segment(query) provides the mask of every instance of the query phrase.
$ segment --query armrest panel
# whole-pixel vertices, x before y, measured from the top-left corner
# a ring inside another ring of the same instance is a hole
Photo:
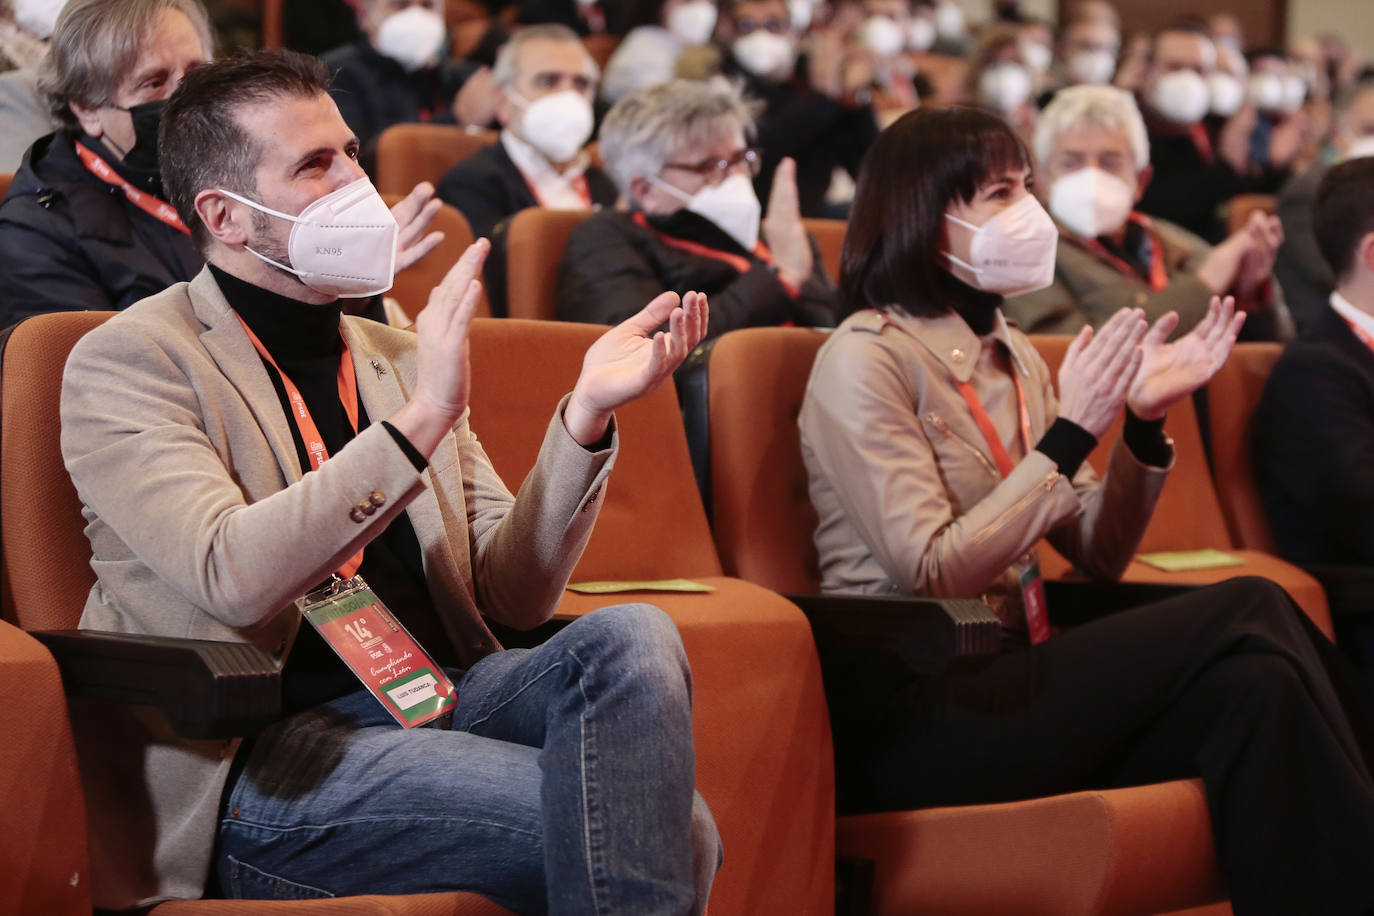
[[[990,654],[998,651],[1001,643],[1001,622],[986,604],[976,599],[938,599],[837,594],[833,595],[786,595],[808,617],[820,650],[878,650],[894,653],[911,670],[927,670],[942,667],[955,658]]]
[[[247,644],[82,630],[31,632],[56,658],[67,695],[158,708],[178,735],[188,738],[217,739],[252,734],[278,717],[281,707],[281,673],[276,661],[256,647]]]

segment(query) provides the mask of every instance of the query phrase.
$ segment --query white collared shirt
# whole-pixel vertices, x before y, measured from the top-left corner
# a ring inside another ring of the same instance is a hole
[[[573,161],[562,173],[558,172],[545,156],[530,144],[518,137],[509,128],[501,131],[500,140],[507,153],[533,191],[541,207],[558,210],[587,210],[587,203],[578,192],[574,182],[583,176],[589,164],[589,157],[585,150],[580,151]]]
[[[1329,300],[1330,305],[1339,315],[1366,333],[1370,338],[1374,340],[1374,316],[1359,309],[1342,296],[1339,292],[1333,291]]]

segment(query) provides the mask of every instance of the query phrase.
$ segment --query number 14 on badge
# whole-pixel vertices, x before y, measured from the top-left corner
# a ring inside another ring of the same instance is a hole
[[[433,660],[359,576],[346,580],[338,580],[306,596],[302,610],[306,619],[385,708],[404,728],[424,725],[450,712],[456,704],[456,689],[441,667]]]

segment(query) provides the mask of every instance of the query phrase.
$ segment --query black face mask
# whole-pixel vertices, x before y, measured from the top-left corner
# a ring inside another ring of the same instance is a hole
[[[134,144],[125,155],[123,161],[131,168],[153,170],[158,169],[158,133],[161,115],[166,103],[165,99],[144,103],[125,109],[130,115],[132,120],[135,140]]]

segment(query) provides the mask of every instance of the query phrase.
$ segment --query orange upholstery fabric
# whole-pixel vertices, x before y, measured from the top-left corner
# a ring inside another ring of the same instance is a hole
[[[1328,604],[1320,583],[1306,572],[1279,559],[1252,551],[1232,550],[1233,544],[1209,470],[1193,402],[1187,397],[1171,408],[1165,422],[1166,433],[1173,439],[1176,453],[1175,464],[1141,543],[1140,552],[1217,548],[1229,551],[1244,561],[1243,565],[1219,569],[1166,573],[1133,560],[1122,579],[1128,581],[1209,584],[1236,576],[1261,575],[1280,584],[1326,635],[1333,634]],[[1072,337],[1068,335],[1032,335],[1033,344],[1056,376]],[[1122,423],[1119,419],[1101,440],[1088,460],[1099,473],[1104,473],[1111,452],[1120,435]],[[1046,543],[1041,548],[1042,569],[1047,577],[1058,578],[1072,575],[1071,564]]]
[[[463,215],[448,203],[442,203],[431,227],[431,231],[443,231],[444,238],[437,247],[410,268],[397,274],[392,288],[386,295],[395,299],[413,322],[425,305],[430,294],[474,239],[472,231]],[[484,290],[476,313],[480,316],[490,316],[490,306]],[[395,206],[405,195],[388,193],[382,195],[389,206]]]
[[[341,898],[291,901],[235,901],[215,900],[167,902],[156,907],[151,911],[154,916],[513,916],[512,912],[473,893],[434,893],[419,895],[395,896],[373,895]]]
[[[89,914],[92,904],[85,832],[85,808],[62,686],[56,663],[38,642],[11,624],[0,622],[0,690],[7,699],[0,707],[0,813],[0,859],[5,862],[6,879],[0,882],[0,913],[84,914]]]
[[[1007,804],[972,806],[839,818],[836,851],[841,856],[876,860],[874,914],[938,913],[942,916],[977,916],[1014,911],[1019,916],[1075,916],[1091,914],[1148,914],[1223,897],[1214,855],[1205,799],[1200,782],[1193,779],[1118,790],[1084,792]]]
[[[490,130],[471,131],[456,125],[412,123],[396,125],[385,130],[378,138],[376,161],[376,186],[380,193],[406,194],[422,181],[437,183],[446,171],[479,149],[496,141],[498,134]]]
[[[1259,212],[1274,214],[1277,210],[1277,199],[1275,195],[1254,193],[1237,195],[1228,202],[1226,209],[1228,233],[1234,233],[1244,228],[1252,213]]]
[[[843,243],[846,227],[846,223],[842,220],[813,218],[803,220],[806,229],[817,241],[828,274],[832,281],[838,283],[839,278]]]
[[[608,61],[619,45],[621,40],[620,36],[606,33],[597,33],[584,36],[582,40],[585,48],[600,69],[604,71]]]
[[[1236,346],[1227,362],[1208,385],[1208,392],[1214,477],[1221,506],[1232,542],[1240,546],[1275,553],[1275,544],[1256,490],[1251,454],[1250,422],[1262,393],[1266,379],[1284,349],[1279,343],[1241,343]]]
[[[284,33],[283,22],[284,0],[262,0],[261,13],[263,48],[274,50],[284,48]]]
[[[551,320],[555,318],[558,265],[572,230],[583,220],[591,215],[591,211],[561,211],[530,207],[515,214],[508,225],[506,246],[507,258],[507,293],[508,313],[511,318]]]
[[[13,178],[13,173],[4,172],[6,173],[0,173],[0,199],[2,199],[6,196]]]

